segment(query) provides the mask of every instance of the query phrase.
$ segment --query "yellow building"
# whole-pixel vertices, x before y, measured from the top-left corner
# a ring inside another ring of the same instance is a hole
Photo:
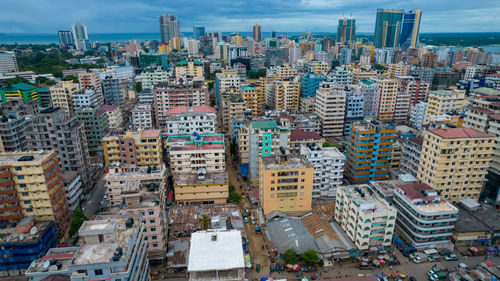
[[[169,45],[172,51],[173,50],[181,50],[181,48],[180,39],[181,38],[173,36],[175,37],[171,37],[169,41]]]
[[[417,179],[421,182],[427,184],[434,189],[441,192],[443,198],[453,202],[457,202],[466,198],[470,198],[477,201],[481,192],[484,181],[486,175],[492,159],[494,143],[495,143],[494,137],[473,128],[449,128],[445,129],[436,129],[425,132],[424,141],[421,152],[420,161],[417,175]]]
[[[239,95],[232,95],[225,101],[223,103],[222,107],[223,111],[222,126],[225,131],[229,132],[231,128],[231,120],[235,118],[243,118],[244,114],[247,109],[246,103],[244,99]]]
[[[274,211],[280,211],[292,215],[299,215],[304,214],[311,210],[314,172],[314,168],[308,163],[303,161],[299,158],[294,158],[281,152],[282,155],[261,157],[259,161],[259,195],[264,214],[266,215]]]
[[[260,83],[263,83],[265,88],[265,78],[261,78],[259,85],[255,87],[248,85],[243,85],[240,87],[241,95],[245,102],[247,107],[251,110],[253,116],[261,116],[263,112],[264,96],[263,88]]]
[[[161,130],[122,131],[113,130],[102,140],[105,163],[107,165],[112,162],[119,162],[125,164],[132,164],[138,166],[151,166],[155,165],[160,166],[162,163],[162,149]]]
[[[71,80],[62,81],[58,84],[49,88],[50,92],[50,95],[53,107],[61,107],[68,116],[74,115],[74,110],[72,98],[72,95],[79,91],[79,84],[75,83]]]
[[[202,78],[204,77],[203,62],[194,60],[185,60],[177,63],[175,69],[177,79],[178,78],[189,76],[194,77],[198,77]]]
[[[273,109],[276,110],[288,112],[297,112],[299,108],[300,82],[300,77],[296,76],[298,77],[293,78],[289,78],[284,80],[268,80],[266,84],[265,91],[265,100],[267,105]]]
[[[227,203],[227,199],[229,194],[227,174],[224,171],[219,173],[193,174],[178,174],[174,176],[174,184],[175,201],[181,203],[189,204],[190,203],[215,204],[220,204]]]
[[[168,54],[170,53],[170,49],[168,44],[163,43],[158,46],[158,53],[163,54]]]
[[[379,86],[380,91],[379,96],[379,104],[377,118],[378,120],[392,122],[394,118],[396,102],[396,98],[398,93],[399,82],[397,80],[389,79],[373,79]]]
[[[308,63],[308,65],[309,71],[312,72],[319,74],[326,74],[329,70],[330,69],[327,63],[322,61],[314,60],[313,60]]]
[[[431,91],[428,96],[427,108],[426,115],[424,119],[424,124],[428,124],[431,117],[444,114],[453,111],[461,111],[467,103],[467,99],[465,96],[465,90],[449,89],[443,90]]]
[[[394,64],[390,64],[388,65],[387,76],[388,78],[393,79],[397,77],[398,76],[408,76],[410,71],[410,64],[409,64],[401,62],[400,63]]]
[[[57,153],[53,151],[23,152],[0,153],[0,166],[1,172],[0,177],[2,181],[0,188],[5,197],[0,200],[1,207],[0,220],[13,220],[31,216],[40,221],[55,221],[57,227],[60,235],[64,236],[69,225],[70,216],[62,176],[62,170],[59,162]],[[12,202],[15,206],[9,206]]]
[[[243,37],[238,34],[234,35],[232,35],[230,40],[232,44],[236,45],[237,46],[241,46],[243,41]]]

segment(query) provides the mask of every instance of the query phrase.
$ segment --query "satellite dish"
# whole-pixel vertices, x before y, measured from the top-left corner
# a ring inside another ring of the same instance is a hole
[[[44,269],[48,268],[50,265],[50,261],[49,260],[45,260],[44,262],[43,260],[42,266]]]
[[[38,231],[37,227],[35,226],[34,226],[30,229],[30,233],[31,235],[35,235]]]

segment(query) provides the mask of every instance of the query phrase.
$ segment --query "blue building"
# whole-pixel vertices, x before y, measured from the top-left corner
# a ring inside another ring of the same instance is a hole
[[[418,10],[405,12],[402,19],[402,27],[399,45],[404,51],[409,47],[415,48],[418,42],[419,38],[419,30],[421,15],[421,9],[416,9]]]
[[[364,118],[364,97],[362,94],[354,92],[347,92],[346,97],[346,108],[345,112],[344,131],[344,136],[349,137],[352,125],[355,122],[362,121]]]
[[[35,223],[34,217],[26,217],[18,223],[16,227],[11,227],[0,230],[0,258],[0,271],[2,276],[9,275],[21,275],[24,270],[28,269],[32,261],[44,256],[50,248],[58,246],[58,238],[55,223],[51,221]]]
[[[200,37],[205,36],[205,27],[201,26],[199,26],[195,25],[194,27],[193,25],[193,38],[197,40],[200,40]]]
[[[310,72],[312,73],[308,73],[301,78],[301,96],[304,97],[314,97],[316,94],[316,90],[320,88],[319,87],[320,83],[324,81],[326,77]]]

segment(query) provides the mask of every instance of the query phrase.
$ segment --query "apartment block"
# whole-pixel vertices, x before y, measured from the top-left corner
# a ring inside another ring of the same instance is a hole
[[[363,108],[364,114],[363,112],[364,117],[373,117],[373,118],[377,117],[378,110],[380,99],[379,100],[380,92],[379,85],[372,80],[361,80],[358,85],[354,87],[354,91],[364,96],[364,104]]]
[[[129,164],[112,163],[106,167],[106,173],[104,177],[106,200],[105,208],[106,212],[110,214],[131,217],[142,217],[144,224],[144,240],[148,245],[147,251],[149,260],[160,260],[164,259],[166,252],[166,235],[167,231],[166,224],[163,214],[165,214],[166,192],[167,170],[166,165],[162,164],[151,168],[134,166]]]
[[[444,114],[455,110],[460,111],[467,104],[467,100],[465,96],[465,90],[459,90],[445,89],[443,90],[431,91],[428,96],[426,117],[423,124],[428,124],[431,117]]]
[[[416,178],[417,176],[420,158],[422,150],[423,141],[423,137],[417,137],[413,138],[409,138],[401,142],[402,148],[402,153],[400,167],[400,174],[409,174]]]
[[[401,62],[400,62],[396,64],[388,64],[387,76],[389,79],[393,79],[397,77],[398,76],[408,76],[409,74],[411,65],[407,63]]]
[[[161,131],[153,129],[149,130],[144,129],[140,131],[111,130],[107,136],[102,141],[104,155],[105,165],[114,162],[118,162],[124,164],[131,164],[139,166],[149,166],[154,165],[159,166],[162,162],[163,147],[161,137]]]
[[[426,115],[427,109],[427,102],[421,101],[420,102],[413,106],[412,105],[410,116],[410,124],[414,127],[419,130],[422,130],[422,126],[423,126]]]
[[[50,94],[50,98],[53,107],[61,107],[68,116],[74,116],[73,99],[73,95],[79,91],[79,84],[75,83],[71,80],[63,80],[58,84],[49,88]]]
[[[78,78],[80,86],[80,90],[81,89],[93,88],[96,92],[99,97],[100,101],[100,105],[104,103],[104,99],[102,85],[101,79],[99,75],[99,73],[93,72],[82,72],[78,73]]]
[[[80,90],[72,94],[72,100],[73,104],[72,105],[74,110],[93,108],[97,108],[103,105],[103,102],[101,94],[94,88],[90,86],[88,87]]]
[[[457,202],[463,199],[468,198],[478,200],[483,186],[485,177],[491,161],[493,157],[493,148],[495,144],[494,137],[488,134],[472,128],[448,128],[444,129],[436,129],[425,132],[417,178],[420,182],[425,183],[440,193],[443,198],[452,202]]]
[[[208,134],[206,135],[194,133],[190,135],[172,135],[167,138],[166,144],[168,151],[169,163],[174,179],[174,189],[176,201],[186,203],[220,204],[226,202],[228,195],[228,180],[225,168],[225,159],[224,136],[221,134]]]
[[[324,81],[325,79],[324,75],[319,75],[315,73],[308,73],[301,77],[301,97],[313,97],[316,95],[316,91],[319,87],[320,83]]]
[[[337,189],[334,220],[336,220],[359,250],[367,250],[373,247],[387,247],[391,246],[396,220],[397,210],[389,203],[382,198],[367,185],[355,185],[353,186],[342,186]]]
[[[373,79],[378,84],[380,92],[379,95],[379,99],[377,115],[377,120],[391,122],[395,119],[394,118],[396,103],[398,92],[399,85],[399,81],[392,79]]]
[[[266,73],[266,77],[275,79],[280,80],[282,80],[290,78],[295,77],[298,73],[297,69],[293,68],[288,65],[280,65],[282,66],[271,67],[267,69]]]
[[[13,100],[17,99],[21,99],[27,101],[34,102],[41,106],[41,102],[38,91],[40,89],[37,87],[29,84],[23,83],[19,83],[17,84],[13,84],[7,87],[0,88],[0,95],[2,103],[6,103]]]
[[[136,104],[132,110],[131,111],[130,122],[134,130],[147,129],[152,129],[154,124],[153,113],[152,108],[150,104]]]
[[[377,77],[377,72],[376,70],[372,70],[360,68],[351,68],[350,71],[352,74],[353,75],[352,80],[352,84],[358,85],[361,81],[373,79]]]
[[[103,112],[98,110],[100,108],[86,108],[84,109],[79,109],[75,110],[76,115],[77,119],[84,127],[85,135],[87,142],[89,153],[98,154],[102,154],[102,139],[105,137],[109,130],[109,125],[107,115]]]
[[[34,281],[46,280],[55,274],[72,281],[87,281],[105,279],[120,281],[135,280],[151,281],[151,273],[147,256],[147,244],[145,240],[144,225],[140,218],[134,217],[123,218],[109,217],[97,220],[85,221],[80,228],[78,232],[80,239],[79,245],[73,247],[57,248],[51,248],[45,256],[34,261],[24,274]],[[49,261],[55,261],[58,266],[52,267],[44,266]]]
[[[409,119],[410,113],[411,96],[410,93],[403,91],[398,91],[396,95],[396,98],[394,112],[393,123],[398,124],[407,124]]]
[[[393,200],[398,213],[396,225],[397,230],[408,244],[418,249],[433,248],[453,248],[452,237],[458,215],[458,209],[446,200],[442,199],[438,192],[424,183],[412,183],[401,185],[395,189]]]
[[[291,156],[284,149],[277,152],[275,156],[265,156],[260,158],[259,163],[259,193],[261,205],[264,213],[266,215],[274,211],[278,211],[292,215],[298,215],[307,213],[311,210],[314,172],[313,166],[300,158]]]
[[[160,67],[148,67],[141,72],[140,77],[141,84],[143,89],[153,89],[156,84],[164,82],[168,82],[169,79],[174,77],[173,70],[171,69],[167,69]]]
[[[230,129],[231,120],[235,118],[243,118],[246,112],[252,113],[249,108],[247,112],[247,106],[245,100],[239,95],[231,95],[227,101],[222,103],[222,127],[224,131],[229,131]]]
[[[178,106],[170,108],[167,112],[164,124],[160,124],[160,128],[170,135],[178,135],[191,134],[194,132],[201,134],[210,134],[216,132],[217,124],[217,116],[213,107],[204,105],[202,106],[193,106],[190,105],[186,106]]]
[[[102,77],[102,89],[103,93],[104,103],[110,105],[116,104],[120,105],[125,103],[125,93],[122,87],[122,83],[121,79],[109,75]]]
[[[329,67],[328,63],[321,61],[315,60],[311,60],[313,61],[309,61],[307,65],[308,71],[313,73],[320,74],[325,74],[329,71],[330,67]]]
[[[430,90],[430,83],[426,82],[422,80],[416,79],[412,76],[397,76],[395,77],[399,82],[399,92],[403,92],[407,93],[410,97],[410,102],[412,106],[413,106],[422,101],[426,101]]]
[[[109,128],[112,129],[116,129],[122,127],[123,122],[122,109],[119,104],[110,105],[106,104],[101,106],[97,112],[97,114],[104,114],[107,116]]]
[[[347,178],[354,183],[363,183],[374,180],[381,180],[388,179],[389,175],[389,171],[393,149],[393,145],[396,139],[396,131],[395,129],[377,121],[361,122],[352,124],[351,134],[348,141],[347,168],[346,167]]]
[[[249,172],[250,180],[256,185],[259,178],[259,157],[274,156],[280,151],[281,148],[289,149],[290,132],[289,129],[290,124],[289,119],[281,118],[282,119],[270,121],[253,121],[248,124],[248,144],[249,166]],[[240,133],[245,136],[241,129]],[[241,142],[240,145],[244,145]]]
[[[314,198],[335,198],[337,189],[342,183],[342,180],[344,175],[345,157],[336,147],[324,147],[320,144],[315,143],[309,144],[302,144],[300,153],[314,169],[313,189],[312,196]]]
[[[3,180],[9,184],[2,188],[6,191],[7,197],[3,199],[5,208],[3,212],[2,219],[11,221],[25,217],[35,217],[37,221],[55,221],[60,238],[64,236],[69,226],[70,215],[63,183],[62,178],[62,172],[56,152],[52,151],[39,151],[37,152],[22,152],[0,153],[0,163],[2,163]]]
[[[278,111],[291,112],[297,112],[299,108],[300,82],[298,75],[294,78],[289,78],[285,80],[273,80],[267,81],[265,89],[265,102],[267,106],[273,109]]]
[[[265,91],[265,80],[261,78],[259,84],[254,87],[253,85],[242,85],[240,88],[241,97],[244,99],[247,106],[252,112],[252,116],[261,116],[263,111],[265,96],[264,89]]]
[[[178,106],[204,106],[209,104],[208,85],[202,80],[195,80],[191,78],[182,78],[177,80],[173,79],[166,83],[158,83],[153,90],[154,99],[153,106],[155,114],[155,124],[161,128],[165,128],[165,124],[169,109]]]
[[[183,60],[185,61],[180,61],[176,63],[175,70],[176,78],[186,77],[191,76],[189,77],[194,77],[203,78],[204,76],[204,66],[203,62],[195,60]]]
[[[90,183],[91,177],[89,168],[90,164],[89,149],[84,126],[79,122],[75,116],[68,117],[62,108],[57,108],[50,107],[41,109],[39,113],[29,118],[29,125],[25,133],[27,141],[27,149],[31,151],[44,151],[53,150],[57,152],[59,163],[64,171],[77,171],[81,178],[82,184],[86,186]]]
[[[29,125],[28,121],[25,116],[16,112],[10,113],[3,112],[3,113],[0,117],[0,152],[7,152],[22,151],[27,149],[27,141],[25,133]]]
[[[290,132],[290,135],[288,145],[291,153],[301,154],[300,153],[302,144],[312,145],[316,144],[321,147],[322,145],[325,141],[320,135],[314,132],[310,131],[304,131],[304,130],[300,128],[296,128]]]
[[[325,138],[334,137],[339,137],[343,135],[345,110],[346,104],[346,94],[344,86],[332,83],[323,82],[317,91],[316,96],[315,114],[321,119],[321,136]]]
[[[237,71],[233,70],[226,69],[221,72],[216,74],[215,79],[214,88],[215,86],[215,93],[216,101],[217,105],[221,105],[223,100],[224,100],[230,95],[226,92],[235,92],[240,86],[240,79]],[[229,89],[233,89],[232,91]]]
[[[83,191],[81,177],[76,171],[65,171],[62,175],[62,179],[64,183],[64,188],[66,192],[67,203],[70,210],[74,210],[80,205],[82,198],[81,196]]]

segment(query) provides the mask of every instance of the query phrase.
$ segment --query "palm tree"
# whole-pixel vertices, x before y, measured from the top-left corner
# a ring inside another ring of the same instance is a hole
[[[206,230],[210,227],[211,223],[211,219],[206,215],[202,215],[200,219],[199,220],[199,221],[201,224],[204,230]]]

